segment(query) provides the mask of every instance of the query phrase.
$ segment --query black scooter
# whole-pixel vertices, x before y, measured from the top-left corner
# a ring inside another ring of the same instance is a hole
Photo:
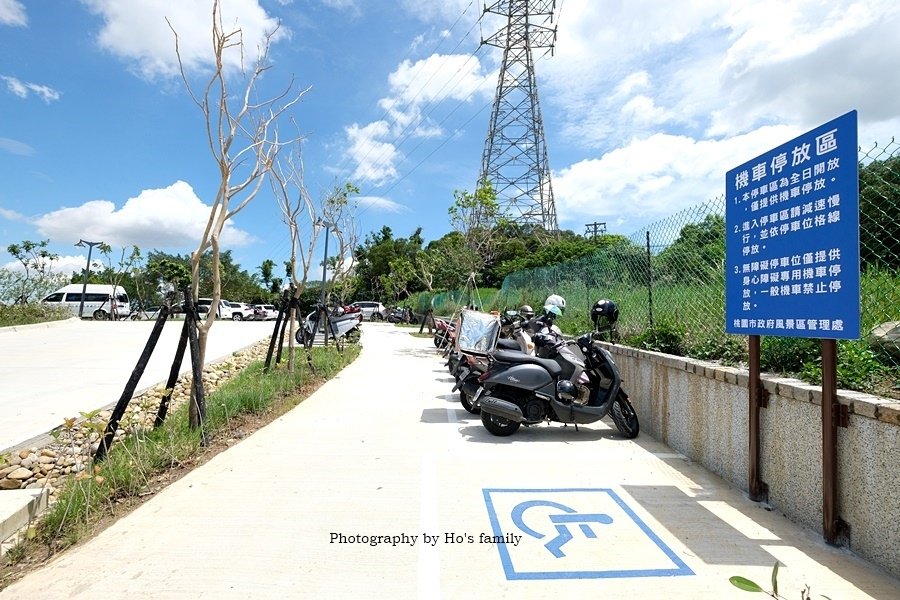
[[[592,332],[568,341],[543,334],[535,335],[535,343],[544,349],[539,353],[550,358],[530,356],[522,353],[499,350],[489,355],[489,369],[479,377],[480,388],[472,404],[481,409],[482,423],[489,432],[498,436],[510,436],[522,425],[528,426],[546,422],[585,424],[596,422],[610,415],[621,434],[628,439],[637,437],[639,430],[638,417],[621,384],[621,378],[611,354],[599,344],[598,333]]]
[[[473,414],[480,414],[480,409],[473,404],[473,399],[480,387],[477,379],[488,369],[488,360],[486,355],[469,353],[462,351],[450,352],[447,364],[448,369],[455,379],[454,392],[459,391],[459,400],[465,410]],[[514,311],[509,311],[500,316],[501,329],[494,350],[503,350],[527,353],[534,350],[529,331],[522,326],[525,321]]]

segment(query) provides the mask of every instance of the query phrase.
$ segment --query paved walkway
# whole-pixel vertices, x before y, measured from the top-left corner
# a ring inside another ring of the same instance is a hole
[[[53,323],[0,329],[0,452],[22,445],[62,424],[65,418],[113,404],[118,400],[143,350],[153,326],[151,321],[125,321],[115,322],[71,319]],[[207,362],[213,362],[272,334],[273,322],[245,322],[217,321],[210,330],[206,358]],[[167,380],[184,321],[168,321],[136,390],[140,391]],[[188,357],[182,364],[182,373],[191,369]]]
[[[500,598],[744,598],[727,580],[738,574],[769,586],[772,563],[780,561],[779,589],[784,596],[796,599],[804,586],[835,599],[900,599],[900,583],[843,550],[827,547],[818,536],[747,500],[742,493],[645,434],[633,441],[624,441],[610,425],[524,428],[509,438],[494,438],[451,395],[451,380],[428,339],[415,338],[388,324],[364,324],[362,356],[297,408],[184,477],[87,543],[69,550],[46,566],[0,593],[0,599],[87,598]]]

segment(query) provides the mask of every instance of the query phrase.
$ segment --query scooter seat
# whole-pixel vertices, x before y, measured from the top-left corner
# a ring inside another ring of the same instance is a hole
[[[497,350],[492,355],[495,361],[510,364],[534,364],[545,368],[554,378],[562,374],[562,368],[555,360],[536,357],[522,352],[509,351],[505,350]]]
[[[505,350],[518,351],[521,349],[518,342],[514,340],[501,338],[497,342],[497,346],[499,350]]]

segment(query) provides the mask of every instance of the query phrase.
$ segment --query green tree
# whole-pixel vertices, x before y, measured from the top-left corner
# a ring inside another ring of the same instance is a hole
[[[478,278],[483,278],[482,269],[493,261],[498,246],[493,229],[500,219],[500,211],[492,185],[488,180],[481,180],[474,194],[461,190],[454,191],[454,201],[448,210],[451,224],[455,230],[461,234],[466,250],[460,257],[468,273],[473,274]]]
[[[900,155],[883,161],[873,161],[867,165],[859,164],[860,255],[862,268],[879,268],[900,271]]]
[[[14,243],[7,246],[7,251],[23,266],[23,274],[8,277],[8,290],[3,294],[10,297],[14,302],[20,304],[26,304],[35,297],[53,291],[48,288],[48,284],[55,286],[57,281],[51,278],[53,263],[59,256],[46,250],[50,240],[44,240],[37,242],[26,240],[18,244]]]
[[[725,242],[725,221],[722,215],[708,214],[702,222],[684,225],[681,230],[677,239],[655,258],[654,276],[663,278],[668,281],[688,283],[707,283],[721,280],[724,272]]]
[[[280,288],[282,280],[274,277],[274,271],[276,264],[272,259],[265,259],[259,267],[260,275],[263,285],[271,294],[276,295],[280,292]],[[276,281],[278,286],[277,288],[275,287]]]
[[[115,286],[121,285],[130,296],[134,297],[137,293],[133,275],[134,270],[139,268],[142,256],[139,247],[135,245],[131,247],[131,251],[126,255],[127,249],[123,247],[117,264],[113,264],[112,256],[113,252],[112,247],[105,243],[101,243],[98,247],[100,254],[105,257],[107,263],[100,275],[101,280]],[[115,321],[118,317],[118,306],[112,301],[108,319]]]
[[[381,230],[368,234],[363,244],[357,247],[355,258],[356,285],[357,293],[376,300],[389,301],[395,297],[398,292],[394,290],[391,277],[393,261],[404,260],[413,268],[413,273],[401,288],[409,292],[421,290],[425,287],[415,276],[416,257],[422,250],[423,239],[421,233],[421,228],[417,228],[408,238],[395,238],[390,227],[384,226]]]

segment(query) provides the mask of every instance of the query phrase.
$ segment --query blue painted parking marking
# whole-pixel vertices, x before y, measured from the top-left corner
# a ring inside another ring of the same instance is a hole
[[[495,540],[505,540],[497,546],[506,579],[571,579],[680,576],[695,574],[684,562],[611,488],[566,488],[562,489],[484,489],[483,493]]]

